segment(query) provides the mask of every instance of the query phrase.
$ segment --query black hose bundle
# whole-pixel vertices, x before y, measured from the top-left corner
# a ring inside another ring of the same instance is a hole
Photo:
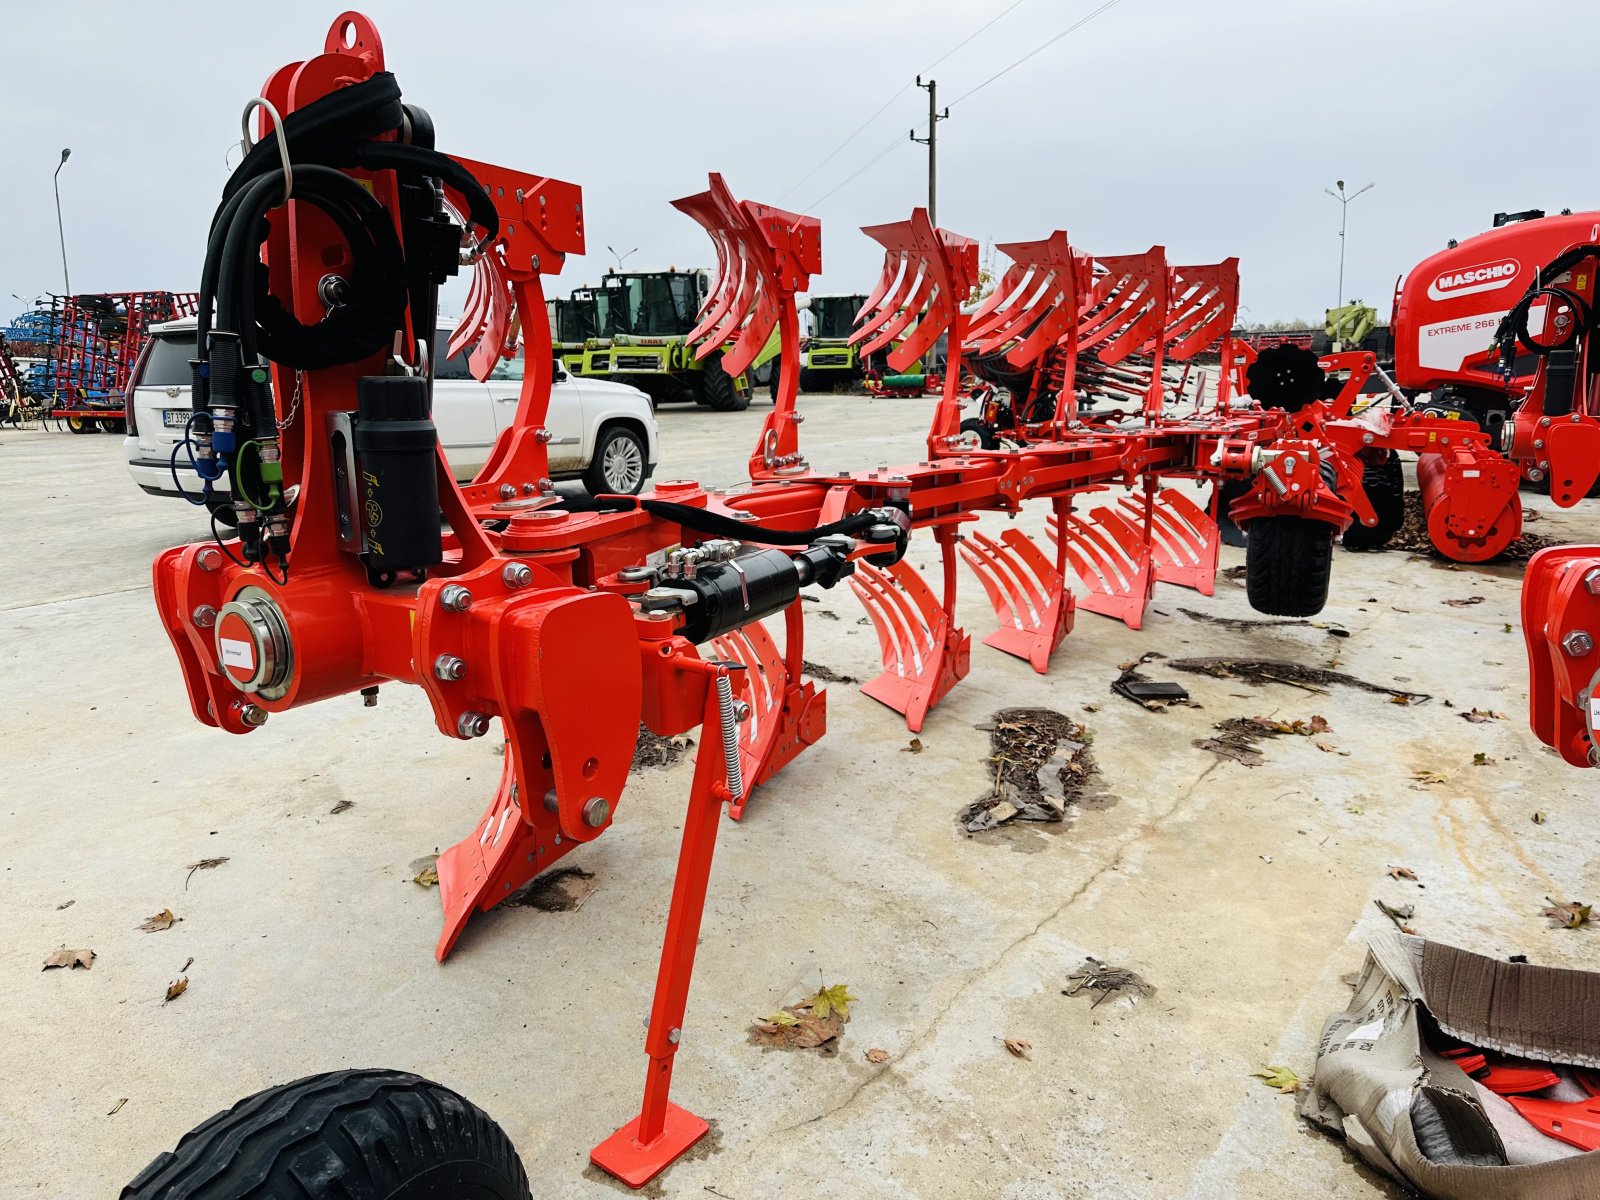
[[[698,507],[665,501],[616,496],[594,498],[564,497],[557,509],[570,512],[618,512],[641,511],[704,535],[774,545],[809,545],[821,538],[837,534],[856,535],[884,522],[884,514],[871,510],[864,510],[825,525],[803,530],[780,529],[733,518]],[[889,506],[905,511],[905,505],[891,502]]]
[[[1519,344],[1528,352],[1538,357],[1544,357],[1569,344],[1584,332],[1592,328],[1592,316],[1576,293],[1543,283],[1545,279],[1558,277],[1587,258],[1600,256],[1600,245],[1584,244],[1565,251],[1540,270],[1536,281],[1506,314],[1497,327],[1494,340],[1501,348],[1502,363],[1509,364],[1515,356],[1515,346]],[[1535,341],[1529,328],[1529,319],[1533,306],[1541,297],[1571,305],[1577,318],[1570,331],[1558,341],[1546,344]]]

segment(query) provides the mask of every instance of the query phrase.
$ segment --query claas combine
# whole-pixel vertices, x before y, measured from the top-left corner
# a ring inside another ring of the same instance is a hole
[[[166,550],[153,565],[154,596],[197,721],[231,735],[261,737],[273,713],[398,683],[422,689],[440,734],[463,741],[504,733],[501,780],[480,820],[438,858],[442,961],[481,912],[607,831],[619,816],[640,723],[661,736],[701,729],[644,1045],[648,1063],[640,1112],[592,1150],[593,1163],[637,1188],[704,1135],[708,1123],[669,1100],[720,819],[745,817],[758,789],[826,733],[826,692],[804,677],[804,587],[851,587],[879,634],[882,670],[863,690],[917,728],[974,666],[971,638],[955,619],[961,563],[973,570],[997,617],[985,645],[1047,671],[1081,608],[1139,627],[1157,580],[1212,593],[1222,509],[1249,529],[1249,597],[1268,612],[1314,613],[1326,598],[1333,539],[1354,521],[1376,524],[1358,465],[1365,449],[1477,450],[1484,436],[1459,422],[1352,406],[1372,356],[1344,355],[1336,395],[1320,370],[1301,375],[1265,353],[1251,365],[1230,361],[1238,266],[1170,267],[1160,245],[1128,256],[1078,253],[1062,230],[1004,247],[1012,262],[996,292],[972,312],[978,243],[932,224],[925,209],[863,230],[883,251],[883,269],[848,343],[901,372],[945,342],[949,360],[920,461],[842,473],[815,469],[801,448],[799,296],[822,267],[820,221],[735,195],[719,174],[674,206],[707,232],[718,266],[682,345],[736,379],[777,341],[778,387],[735,493],[677,479],[642,497],[567,498],[549,482],[546,417],[554,366],[543,284],[586,246],[582,190],[575,184],[443,153],[426,112],[403,99],[372,22],[352,12],[337,18],[320,53],[274,72],[256,102],[258,140],[231,177],[208,237],[187,447],[203,480],[234,497],[238,536]],[[461,1096],[404,1072],[348,1069],[279,1086],[198,1127],[129,1186],[126,1196],[265,1194],[313,1169],[354,1195],[423,1195],[423,1183],[526,1196],[526,1179],[503,1132]],[[456,484],[431,424],[428,343],[440,283],[464,268],[473,274],[467,309],[450,342],[480,378],[521,349],[527,363],[516,417],[472,484]],[[992,448],[962,437],[962,363],[970,357],[1030,377]],[[1162,367],[1212,348],[1221,358],[1214,399],[1172,410]],[[1051,533],[1041,545],[1013,526],[995,538],[975,528],[982,513],[1012,514],[1044,506]],[[1076,383],[1080,371],[1127,397],[1116,412],[1084,412]],[[906,557],[915,538],[934,552],[938,575],[930,582]],[[355,1118],[371,1136],[356,1143],[340,1132]],[[227,1150],[248,1135],[249,1157]]]

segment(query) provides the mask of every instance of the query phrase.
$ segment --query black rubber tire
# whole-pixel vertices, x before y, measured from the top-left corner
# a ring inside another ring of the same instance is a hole
[[[722,366],[722,356],[720,351],[710,355],[705,361],[702,369],[699,373],[699,392],[706,406],[720,412],[742,411],[748,408],[750,397],[740,392],[733,377],[729,376]]]
[[[315,1075],[262,1091],[203,1122],[145,1168],[121,1193],[122,1200],[240,1200],[246,1197],[305,1200],[531,1200],[527,1176],[509,1138],[491,1118],[458,1094],[411,1073],[363,1068]]]
[[[75,416],[69,416],[63,419],[68,430],[75,435],[81,435],[95,432],[97,427],[94,419]]]
[[[974,433],[978,436],[980,447],[986,450],[994,450],[999,448],[999,439],[994,430],[980,418],[975,417],[962,420],[958,431],[963,434]]]
[[[1351,551],[1374,551],[1383,549],[1403,525],[1405,518],[1405,492],[1401,461],[1397,453],[1391,450],[1383,464],[1366,464],[1363,474],[1363,488],[1378,517],[1377,525],[1368,527],[1355,520],[1345,531],[1341,540],[1344,548]]]
[[[628,426],[611,425],[602,429],[596,444],[594,456],[581,479],[591,497],[602,495],[636,495],[643,491],[651,472],[645,440]],[[606,455],[615,443],[630,442],[636,452],[639,469],[638,479],[629,487],[619,487],[606,477]]]
[[[1334,525],[1319,520],[1294,516],[1260,517],[1250,522],[1246,551],[1246,580],[1248,601],[1257,612],[1275,616],[1302,617],[1317,615],[1326,604],[1330,582]]]
[[[126,433],[126,419],[121,417],[110,417],[101,419],[100,428],[102,432],[121,436]]]

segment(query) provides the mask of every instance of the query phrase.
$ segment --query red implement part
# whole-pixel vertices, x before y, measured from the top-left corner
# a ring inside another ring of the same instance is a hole
[[[1043,388],[1051,407],[1052,427],[1058,429],[1076,417],[1076,401],[1074,377],[1078,309],[1077,260],[1064,232],[1058,230],[1043,240],[1000,244],[998,248],[1012,259],[999,285],[970,316],[967,333],[972,355],[990,355],[1004,350],[1005,361],[1014,368],[1041,367],[1047,357],[1060,367],[1048,380],[1035,382],[1035,394]],[[1031,398],[1013,397],[1014,406]]]
[[[717,277],[688,341],[696,344],[697,360],[724,348],[722,367],[731,376],[742,374],[778,327],[780,336],[779,389],[750,461],[752,479],[803,465],[798,446],[798,418],[795,412],[801,354],[795,294],[809,289],[811,276],[821,271],[821,233],[819,220],[748,200],[736,201],[720,174],[710,174],[708,191],[673,201],[674,206],[698,222],[712,238],[717,258]]]
[[[1521,1067],[1498,1064],[1489,1064],[1475,1078],[1486,1087],[1497,1094],[1509,1096],[1529,1093],[1556,1086],[1561,1082],[1561,1077],[1555,1072],[1547,1068],[1535,1067]]]
[[[1540,551],[1527,563],[1522,598],[1522,624],[1530,668],[1529,710],[1531,731],[1575,767],[1600,765],[1595,738],[1600,726],[1600,680],[1595,639],[1600,633],[1600,546],[1557,546]]]
[[[1507,1101],[1530,1123],[1546,1135],[1586,1151],[1600,1150],[1600,1098],[1592,1097],[1579,1101],[1565,1102],[1511,1095]]]
[[[1087,519],[1061,508],[1049,519],[1050,529],[1086,591],[1076,602],[1078,608],[1123,621],[1130,629],[1139,629],[1155,583],[1150,531],[1144,521],[1132,521],[1118,508],[1103,506],[1092,509]]]
[[[861,688],[864,693],[905,716],[909,730],[919,732],[928,711],[938,703],[970,669],[970,637],[954,624],[955,562],[952,526],[942,525],[934,528],[943,563],[945,601],[943,606],[916,570],[903,559],[883,571],[861,561],[850,585],[867,610],[879,637],[884,671]]]
[[[885,247],[884,264],[879,281],[858,315],[858,326],[849,340],[863,359],[892,346],[886,360],[891,371],[900,373],[932,351],[941,334],[948,333],[944,388],[930,428],[929,453],[935,457],[948,450],[948,439],[959,433],[961,360],[968,318],[959,310],[978,282],[978,247],[975,240],[932,226],[925,209],[916,208],[908,221],[865,227],[862,231]]]
[[[1492,452],[1463,443],[1418,457],[1417,474],[1431,542],[1447,557],[1464,562],[1483,562],[1498,556],[1521,532],[1520,475],[1514,463]]]
[[[754,788],[768,780],[809,745],[815,744],[825,731],[826,695],[811,683],[801,681],[802,645],[802,616],[798,600],[786,610],[788,652],[782,655],[763,623],[755,622],[716,639],[711,644],[719,659],[744,667],[735,677],[735,694],[750,709],[739,730],[743,785],[742,794],[729,802],[729,817],[740,820]]]
[[[1037,673],[1046,673],[1051,655],[1074,625],[1074,597],[1065,587],[1062,573],[1026,535],[1014,528],[1007,528],[997,541],[975,530],[959,543],[962,556],[978,577],[1000,622],[1000,628],[983,640],[985,644],[1028,661]]]
[[[1142,254],[1095,258],[1096,273],[1080,314],[1077,340],[1080,353],[1092,355],[1094,363],[1111,368],[1137,353],[1148,353],[1147,372],[1137,372],[1142,383],[1124,384],[1121,389],[1140,395],[1143,411],[1148,419],[1160,419],[1163,401],[1162,378],[1163,343],[1169,307],[1169,277],[1164,248],[1157,246]]]

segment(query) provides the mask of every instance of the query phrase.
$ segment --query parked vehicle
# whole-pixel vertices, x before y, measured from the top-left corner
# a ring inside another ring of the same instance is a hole
[[[551,479],[580,480],[592,495],[641,493],[658,460],[658,429],[648,396],[637,388],[599,379],[573,377],[557,365],[547,418]],[[197,494],[202,487],[180,448],[190,414],[190,360],[196,356],[196,325],[192,318],[153,326],[151,338],[133,374],[127,408],[128,428],[123,447],[133,481],[148,494],[177,497],[180,493]],[[483,467],[500,431],[513,423],[521,390],[521,357],[498,364],[487,383],[472,379],[465,354],[445,356],[451,328],[443,325],[436,331],[433,415],[446,456],[458,481],[469,481]],[[230,518],[229,498],[221,493],[215,506],[221,519]]]

